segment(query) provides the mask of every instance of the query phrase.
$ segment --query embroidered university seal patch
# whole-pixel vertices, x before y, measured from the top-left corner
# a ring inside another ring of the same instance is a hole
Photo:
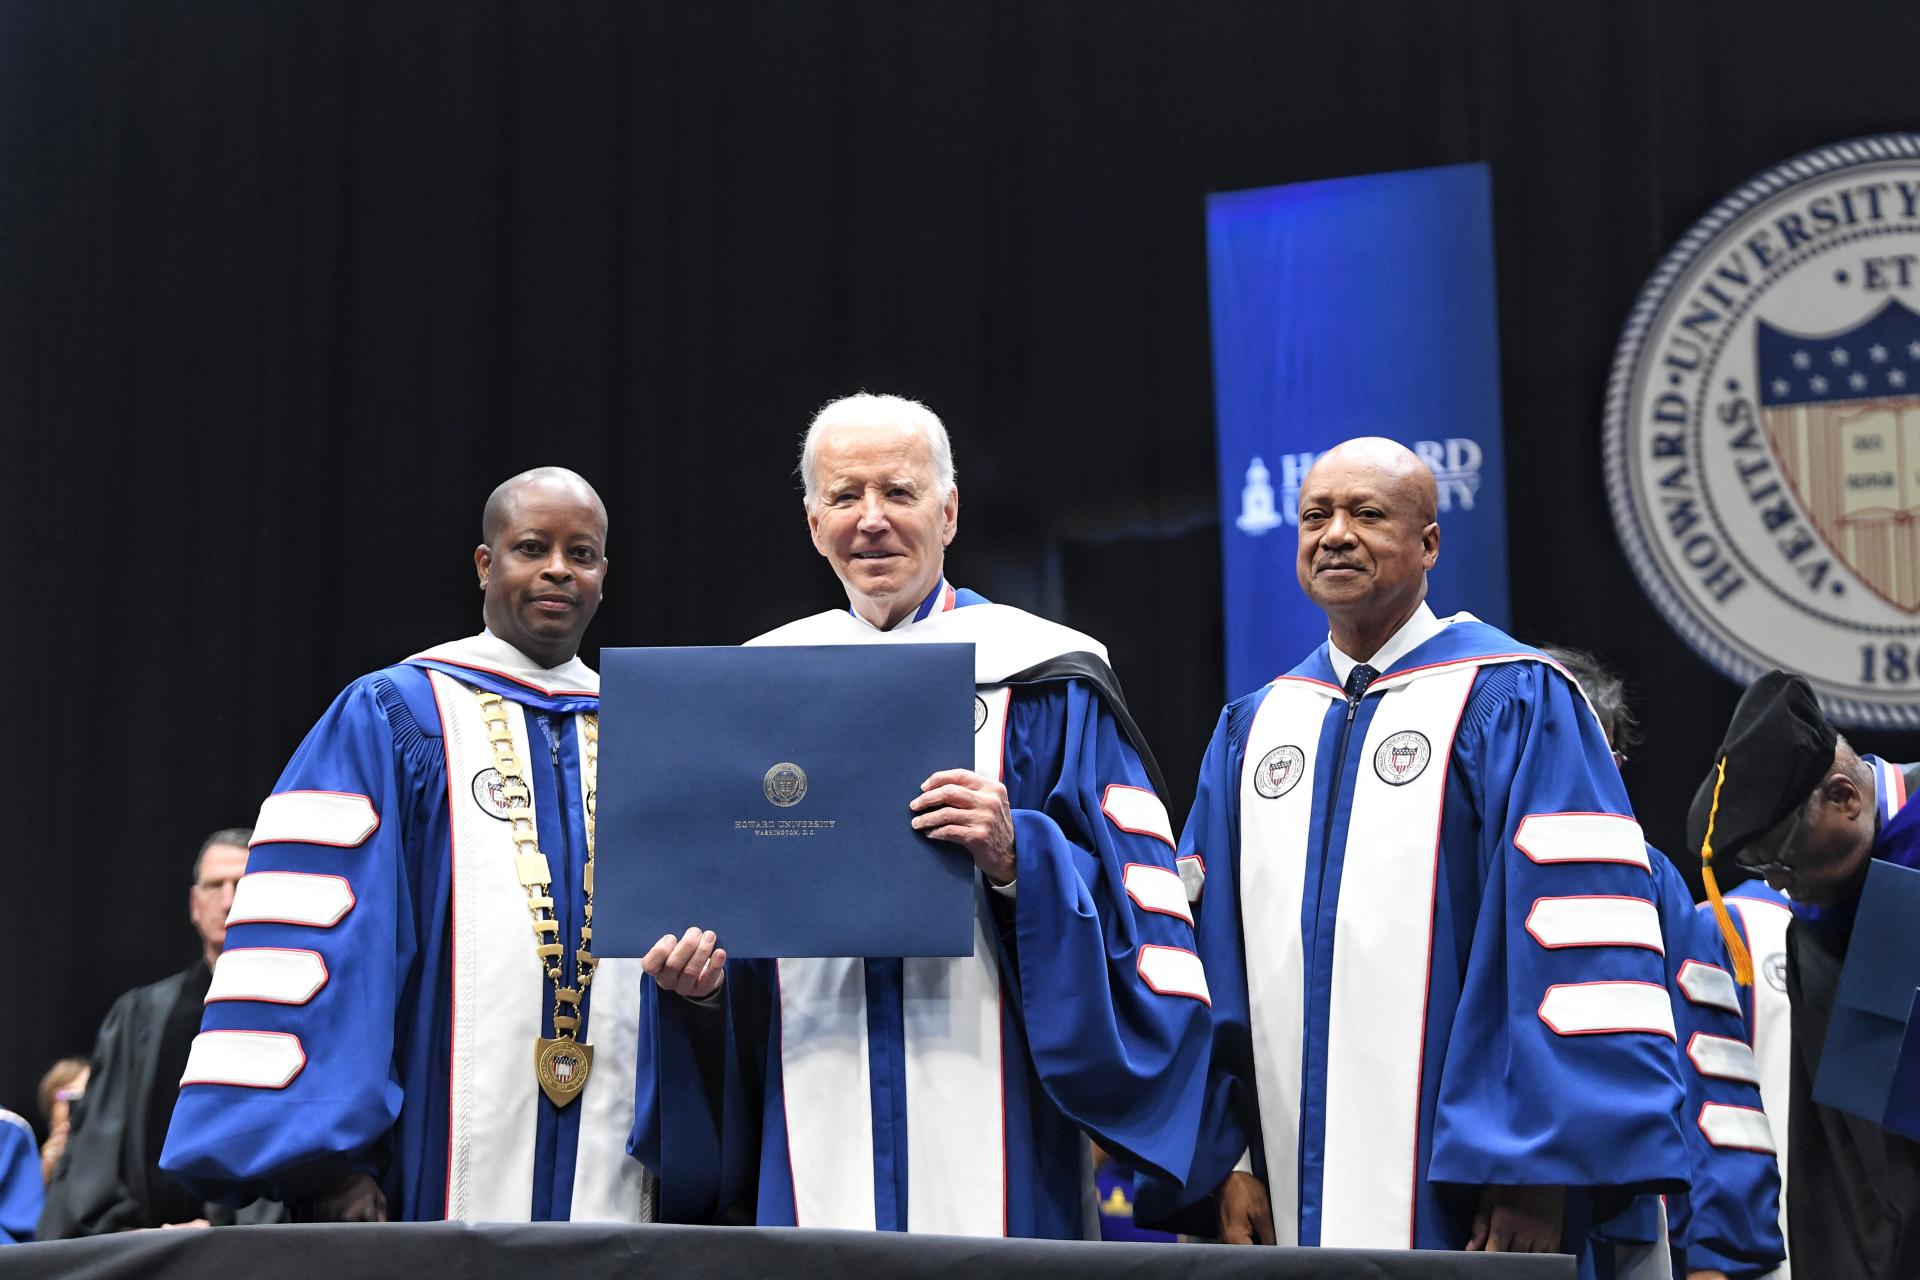
[[[1377,775],[1383,781],[1396,786],[1411,782],[1423,772],[1430,758],[1431,751],[1428,739],[1416,730],[1405,730],[1393,734],[1384,740],[1376,750],[1373,763]]]
[[[1303,751],[1297,746],[1285,745],[1268,752],[1256,766],[1253,782],[1256,792],[1263,797],[1273,799],[1283,796],[1295,786],[1304,774],[1305,759]]]
[[[509,818],[504,793],[505,781],[494,767],[488,767],[476,773],[471,783],[471,791],[476,804],[485,812],[496,819],[505,821]]]
[[[1768,954],[1761,968],[1768,983],[1776,992],[1787,993],[1787,964],[1785,952],[1776,952]]]
[[[1605,429],[1606,476],[1614,520],[1640,582],[1663,614],[1701,656],[1742,685],[1775,666],[1806,674],[1828,715],[1840,724],[1920,727],[1920,244],[1920,134],[1890,134],[1821,148],[1761,174],[1719,203],[1670,252],[1638,299],[1619,344],[1608,390]]]

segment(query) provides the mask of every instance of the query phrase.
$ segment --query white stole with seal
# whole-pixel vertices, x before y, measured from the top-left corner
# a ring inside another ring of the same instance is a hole
[[[1354,785],[1340,881],[1327,1050],[1320,1245],[1333,1247],[1404,1248],[1412,1246],[1419,1109],[1441,819],[1453,739],[1481,663],[1468,660],[1378,680],[1379,700],[1362,742],[1347,742],[1345,764],[1317,758],[1325,716],[1345,701],[1341,688],[1313,680],[1285,676],[1273,682],[1250,727],[1240,785],[1241,836],[1239,882],[1259,1108],[1277,1243],[1297,1245],[1300,1204],[1297,1165],[1304,1098],[1302,1037],[1308,1014],[1302,912],[1313,806],[1325,770],[1344,768]],[[1291,784],[1260,772],[1269,754],[1286,760],[1285,747],[1304,757]]]
[[[903,1053],[906,1082],[908,1231],[953,1235],[1003,1236],[1007,1218],[1001,984],[987,903],[977,902],[972,957],[903,959]],[[854,958],[778,960],[781,1061],[797,1225],[870,1230],[876,1226],[871,1089],[863,960]],[[901,631],[881,632],[843,610],[807,617],[747,642],[754,645],[905,643],[974,643],[976,667],[975,772],[1001,780],[1011,688],[1001,683],[1008,677],[1066,652],[1085,651],[1106,659],[1106,649],[1092,638],[1011,607],[982,604],[941,613]]]
[[[525,1221],[530,1219],[540,1093],[534,1072],[532,1048],[553,998],[534,948],[526,891],[516,875],[508,823],[487,807],[481,778],[495,763],[472,688],[437,670],[429,672],[440,717],[446,755],[452,860],[448,909],[452,1007],[449,1034],[449,1135],[446,1218],[471,1221]],[[633,1126],[641,979],[640,960],[611,958],[598,961],[589,997],[586,1039],[595,1047],[593,1074],[581,1097],[570,1219],[632,1222],[645,1221],[644,1167],[625,1152],[625,1141]],[[518,702],[505,702],[515,742],[526,753],[539,740]],[[424,654],[461,663],[465,641]],[[579,919],[562,922],[569,951],[577,944]]]

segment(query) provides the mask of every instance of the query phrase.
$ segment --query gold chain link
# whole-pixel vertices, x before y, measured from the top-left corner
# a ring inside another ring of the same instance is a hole
[[[580,946],[575,955],[576,987],[567,986],[563,961],[565,949],[551,891],[552,874],[545,855],[539,849],[530,791],[517,755],[504,699],[490,691],[474,690],[500,777],[518,877],[526,890],[538,957],[555,992],[554,1023],[557,1039],[576,1039],[581,1001],[593,978],[594,958],[591,953],[594,848],[597,801],[597,715],[589,713],[579,716],[584,742],[584,763],[586,856],[582,882],[584,904]]]

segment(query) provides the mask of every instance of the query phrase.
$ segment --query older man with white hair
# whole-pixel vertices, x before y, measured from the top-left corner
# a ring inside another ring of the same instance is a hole
[[[947,582],[944,555],[957,530],[959,497],[946,430],[926,406],[893,396],[856,395],[826,406],[808,430],[800,463],[810,537],[840,579],[851,607],[809,617],[758,638],[756,644],[888,644],[915,638],[973,642],[976,648],[975,761],[928,777],[903,820],[972,860],[979,874],[974,953],[961,959],[798,959],[727,962],[714,934],[695,928],[660,940],[644,963],[658,984],[658,1077],[640,1099],[634,1151],[661,1174],[664,1216],[741,1218],[769,1224],[1045,1237],[1096,1235],[1086,1133],[1141,1167],[1185,1176],[1204,1089],[1209,992],[1194,947],[1191,910],[1152,764],[1098,641]],[[726,1075],[720,1088],[700,1088],[690,1051],[723,995],[727,1012]],[[884,708],[873,708],[875,752],[887,750]]]

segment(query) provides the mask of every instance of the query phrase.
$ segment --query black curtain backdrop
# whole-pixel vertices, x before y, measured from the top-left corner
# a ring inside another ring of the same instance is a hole
[[[1177,821],[1224,691],[1203,214],[1207,192],[1483,159],[1494,176],[1515,629],[1524,638],[1589,646],[1629,674],[1649,737],[1628,774],[1648,835],[1683,863],[1684,806],[1737,696],[1653,612],[1617,548],[1599,476],[1602,382],[1627,308],[1662,253],[1709,205],[1755,172],[1816,144],[1920,125],[1920,6],[1494,2],[1374,3],[497,3],[472,0],[11,0],[0,8],[0,494],[12,536],[4,655],[15,680],[3,756],[6,928],[0,931],[0,1104],[30,1111],[32,1080],[58,1054],[84,1051],[115,994],[183,967],[196,950],[185,912],[190,858],[204,833],[250,819],[307,727],[349,678],[480,624],[470,557],[486,492],[518,468],[562,462],[594,480],[612,510],[610,591],[587,646],[733,642],[842,598],[804,536],[792,453],[813,408],[859,387],[923,397],[953,429],[963,497],[954,579],[1102,636],[1167,772]],[[1861,733],[1862,745],[1912,759],[1920,738]]]

